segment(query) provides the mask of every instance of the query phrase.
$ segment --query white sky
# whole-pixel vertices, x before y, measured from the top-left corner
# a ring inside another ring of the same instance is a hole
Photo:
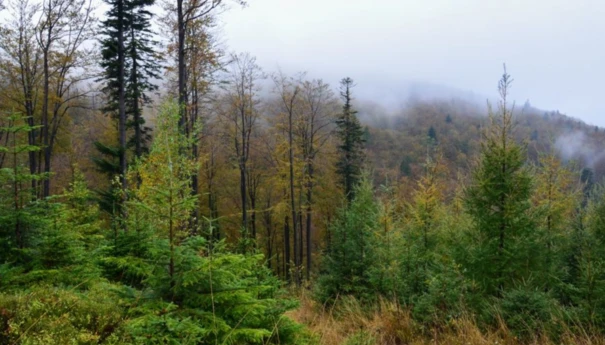
[[[514,98],[522,103],[528,98],[533,106],[549,110],[558,110],[591,123],[605,127],[605,0],[347,0],[249,0],[249,6],[243,9],[234,6],[222,15],[224,37],[229,50],[251,52],[268,72],[275,71],[278,66],[288,73],[307,71],[314,77],[322,78],[335,86],[341,77],[350,76],[357,81],[358,98],[393,105],[404,103],[408,95],[406,85],[417,82],[448,86],[483,96],[494,96],[504,61],[515,81],[512,92]]]

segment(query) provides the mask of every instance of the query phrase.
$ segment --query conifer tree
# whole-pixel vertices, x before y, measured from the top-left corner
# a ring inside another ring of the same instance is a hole
[[[39,146],[29,144],[27,138],[30,132],[40,128],[40,126],[30,126],[28,119],[17,113],[12,113],[7,116],[6,126],[0,127],[0,131],[5,137],[5,145],[0,145],[0,152],[4,154],[7,161],[4,167],[0,169],[0,180],[2,184],[0,198],[2,209],[0,209],[0,247],[2,251],[0,258],[2,262],[15,260],[15,250],[20,251],[28,247],[34,237],[32,233],[38,220],[36,209],[38,204],[34,202],[35,192],[31,186],[30,181],[41,181],[49,175],[45,174],[32,174],[25,164],[25,157],[32,152],[36,153],[41,151]]]
[[[125,47],[125,51],[129,69],[127,71],[125,104],[128,121],[126,126],[134,131],[128,142],[128,147],[134,150],[135,157],[139,157],[148,152],[148,148],[151,137],[151,128],[145,125],[145,120],[142,115],[142,106],[152,103],[149,94],[158,88],[150,79],[160,79],[160,59],[154,48],[158,44],[152,38],[154,34],[150,29],[152,14],[148,9],[154,5],[155,0],[130,0],[127,14],[129,23]]]
[[[353,99],[351,90],[355,85],[352,79],[347,77],[341,80],[340,87],[340,95],[344,102],[342,112],[338,117],[336,121],[337,129],[337,135],[340,141],[338,148],[337,172],[340,176],[341,182],[344,188],[346,197],[349,202],[353,200],[356,187],[361,177],[362,168],[365,157],[364,148],[364,131],[356,115],[357,111],[353,109],[352,101]]]
[[[513,141],[513,114],[507,103],[509,91],[512,80],[505,70],[498,86],[500,97],[498,113],[493,115],[490,107],[490,123],[482,143],[478,165],[474,171],[472,184],[466,191],[466,210],[473,220],[477,244],[472,255],[470,271],[473,279],[490,295],[501,296],[502,292],[516,281],[529,277],[535,257],[532,251],[535,222],[530,213],[530,200],[532,189],[532,178],[525,164],[525,149]]]
[[[158,89],[150,80],[159,78],[159,70],[158,57],[154,49],[156,43],[152,38],[153,33],[150,29],[152,15],[148,8],[154,5],[155,0],[116,0],[107,2],[111,7],[107,14],[107,18],[103,23],[102,56],[101,67],[105,70],[102,79],[106,82],[103,90],[107,96],[107,103],[103,110],[120,120],[121,107],[124,106],[124,124],[120,122],[118,130],[120,136],[130,128],[134,132],[131,138],[120,144],[123,150],[133,147],[135,156],[139,157],[146,152],[150,137],[148,128],[142,115],[142,106],[151,102],[149,93]],[[123,35],[123,41],[119,41],[119,35]]]
[[[540,232],[542,252],[544,277],[540,277],[542,283],[548,288],[554,288],[556,283],[565,276],[565,268],[562,263],[564,246],[565,242],[570,240],[568,229],[573,228],[573,220],[575,216],[577,207],[581,200],[581,192],[576,182],[579,178],[568,167],[564,166],[557,156],[553,154],[540,156],[536,176],[536,186],[533,197],[535,212],[538,216],[536,229]]]
[[[338,295],[350,295],[367,300],[376,296],[371,283],[371,268],[374,263],[375,255],[372,243],[372,235],[379,226],[379,209],[373,195],[371,182],[367,179],[362,179],[356,188],[355,197],[347,207],[343,207],[330,227],[331,245],[330,252],[323,258],[321,276],[318,283],[318,297],[324,301],[333,299]]]
[[[102,78],[106,83],[103,89],[108,99],[104,111],[109,113],[118,121],[118,141],[119,145],[116,151],[118,154],[118,164],[121,187],[125,192],[127,185],[126,176],[126,169],[127,165],[126,158],[126,121],[127,121],[125,104],[126,76],[125,37],[128,30],[127,7],[126,0],[110,0],[107,4],[111,6],[106,14],[107,18],[102,23],[104,29],[102,33],[105,37],[101,42],[102,48],[101,52],[102,56],[101,66],[104,70],[104,74]]]
[[[94,159],[98,169],[108,175],[111,182],[116,176],[120,176],[122,195],[125,190],[126,182],[127,150],[132,149],[135,157],[140,157],[148,151],[147,147],[151,138],[149,127],[145,126],[145,121],[142,115],[142,107],[151,102],[150,93],[158,88],[150,80],[159,78],[159,66],[154,49],[156,43],[152,38],[153,33],[149,29],[152,16],[148,9],[156,0],[112,0],[107,3],[112,6],[107,13],[107,18],[103,23],[102,56],[101,67],[105,70],[102,78],[105,82],[104,91],[107,97],[107,103],[103,110],[118,121],[118,147],[97,142],[95,145],[102,157]],[[103,210],[115,216],[122,211],[120,194],[116,190],[113,182],[109,190],[100,191],[100,203]],[[127,132],[130,128],[133,133],[131,137],[127,138]]]

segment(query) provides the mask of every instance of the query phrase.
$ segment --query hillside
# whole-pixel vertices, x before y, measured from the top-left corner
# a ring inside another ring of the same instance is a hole
[[[408,178],[415,179],[421,174],[428,152],[433,156],[440,158],[447,168],[449,178],[453,184],[460,175],[467,175],[480,148],[481,128],[488,124],[487,106],[459,99],[435,99],[410,102],[405,108],[391,114],[376,104],[366,103],[360,104],[359,117],[367,132],[367,146],[370,167],[373,171],[377,183],[395,182]],[[527,105],[516,109],[514,118],[515,122],[515,137],[517,141],[526,145],[529,161],[536,163],[540,153],[554,152],[564,161],[574,165],[579,170],[588,169],[594,172],[594,181],[600,181],[605,173],[605,130],[569,116],[551,111],[543,111]],[[429,132],[433,132],[433,139],[429,140]]]

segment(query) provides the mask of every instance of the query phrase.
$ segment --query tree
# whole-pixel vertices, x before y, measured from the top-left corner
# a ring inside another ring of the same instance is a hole
[[[118,112],[115,115],[118,121],[118,145],[119,175],[122,191],[126,191],[127,185],[126,173],[127,169],[126,148],[126,127],[127,123],[126,106],[126,58],[125,37],[127,33],[127,5],[125,0],[109,0],[108,3],[111,7],[106,14],[107,18],[102,24],[105,30],[101,33],[107,38],[102,43],[102,53],[103,59],[100,66],[104,69],[104,77],[107,81],[105,88],[105,93],[110,95],[105,111],[109,111]]]
[[[341,80],[340,89],[340,95],[344,102],[343,108],[342,112],[336,121],[337,128],[336,133],[340,141],[338,148],[338,154],[337,171],[341,177],[341,182],[344,188],[346,197],[349,202],[354,198],[355,187],[360,179],[363,164],[365,157],[364,149],[363,130],[356,115],[357,112],[353,109],[352,100],[352,89],[355,85],[352,79],[347,77]]]
[[[92,24],[93,20],[93,8],[91,0],[45,0],[42,5],[41,17],[36,38],[41,50],[43,68],[42,83],[43,87],[41,125],[41,144],[43,148],[44,164],[44,172],[49,175],[51,171],[51,157],[56,137],[62,121],[69,108],[65,106],[67,102],[85,96],[74,89],[80,81],[84,81],[92,77],[87,70],[91,63],[90,59],[92,52],[84,50],[80,47],[93,36]],[[43,184],[42,196],[47,198],[50,194],[50,179],[44,179]],[[78,77],[69,78],[71,72],[77,68],[81,68]],[[51,91],[51,83],[55,84]],[[75,91],[73,95],[69,93]]]
[[[228,77],[228,84],[224,97],[224,109],[219,110],[227,130],[226,137],[228,145],[232,147],[231,151],[239,171],[239,193],[241,205],[241,227],[246,233],[249,229],[248,209],[249,177],[249,170],[248,163],[252,146],[251,140],[256,129],[259,116],[259,100],[258,95],[259,89],[258,82],[263,76],[262,72],[255,59],[248,54],[232,54],[231,70]]]
[[[39,4],[32,4],[27,1],[16,0],[10,4],[7,22],[3,24],[0,33],[2,37],[0,47],[2,54],[2,76],[6,83],[2,90],[4,104],[9,109],[14,109],[23,113],[30,127],[42,126],[29,132],[28,143],[42,148],[37,152],[29,152],[29,164],[30,174],[44,173],[50,176],[53,153],[58,140],[60,131],[70,119],[70,111],[75,107],[82,106],[81,101],[90,91],[80,89],[82,83],[92,77],[91,69],[93,62],[94,50],[84,44],[92,38],[93,29],[92,5],[90,1],[47,0]],[[51,180],[30,181],[37,197],[44,197],[50,194]]]
[[[29,230],[36,221],[35,212],[36,204],[32,202],[34,193],[33,189],[23,186],[29,184],[28,182],[33,180],[38,181],[44,179],[44,175],[32,174],[25,169],[22,156],[30,152],[36,152],[41,149],[37,146],[31,145],[23,138],[30,132],[40,128],[30,126],[25,118],[18,113],[8,114],[7,124],[0,130],[6,137],[8,146],[0,146],[0,151],[9,157],[8,167],[0,169],[0,177],[3,182],[2,204],[4,208],[0,213],[0,221],[2,230],[1,237],[3,252],[3,261],[14,261],[14,249],[22,250],[27,247],[33,237]]]
[[[212,74],[220,68],[218,57],[221,53],[213,44],[208,28],[213,24],[212,13],[224,6],[225,0],[177,0],[176,4],[171,1],[165,1],[164,6],[167,14],[164,20],[170,31],[175,34],[170,37],[169,53],[175,54],[176,66],[176,94],[180,107],[180,118],[179,125],[182,131],[188,136],[193,136],[193,141],[190,148],[192,157],[198,159],[199,138],[195,136],[199,131],[201,117],[199,115],[201,97],[209,90]],[[192,176],[191,195],[198,195],[199,189],[199,178],[197,173]],[[191,223],[197,222],[198,210],[192,210]],[[235,0],[237,4],[246,5],[244,0]]]
[[[34,22],[39,10],[39,5],[33,5],[26,1],[10,2],[8,10],[11,20],[2,25],[0,44],[2,55],[0,66],[5,84],[0,90],[6,105],[12,105],[14,109],[22,113],[32,130],[28,132],[28,145],[39,145],[38,139],[40,130],[33,129],[36,124],[39,111],[39,102],[41,71],[40,65],[41,53],[39,46],[36,41],[36,30]],[[38,151],[28,151],[29,167],[31,176],[38,173],[38,167],[41,163],[38,159]],[[38,180],[31,179],[32,191],[36,191]],[[5,145],[9,135],[4,135]]]
[[[159,78],[159,67],[154,49],[155,43],[151,37],[153,33],[149,29],[152,15],[147,8],[154,4],[154,0],[112,0],[107,2],[111,7],[107,13],[107,17],[102,23],[103,27],[101,44],[102,48],[103,89],[108,101],[102,110],[117,120],[118,136],[118,147],[97,142],[95,146],[103,156],[94,160],[99,170],[108,176],[111,183],[109,190],[100,191],[101,207],[115,218],[123,212],[122,201],[127,186],[126,171],[128,163],[127,149],[133,149],[134,157],[139,158],[148,151],[147,147],[150,140],[150,128],[146,127],[142,107],[152,101],[148,94],[158,88],[150,80]],[[121,192],[116,191],[113,181],[116,176],[120,179]],[[133,135],[128,139],[128,129],[133,129]]]
[[[126,152],[128,147],[134,148],[134,155],[139,158],[147,151],[146,147],[150,137],[142,113],[141,105],[149,104],[151,100],[148,94],[158,88],[150,80],[159,78],[159,71],[158,58],[154,50],[155,43],[151,37],[153,33],[149,30],[151,16],[148,7],[153,6],[155,0],[136,0],[132,1],[116,0],[111,0],[107,2],[111,7],[107,13],[107,19],[103,21],[102,57],[101,66],[104,70],[102,78],[105,83],[103,89],[107,97],[107,103],[103,110],[118,120],[118,133],[120,169],[119,174],[124,176],[126,172],[127,161]],[[131,127],[134,131],[132,138],[127,139],[127,131]],[[122,177],[123,188],[125,188],[124,182]]]
[[[507,104],[509,90],[512,80],[505,70],[498,84],[500,99],[497,116],[490,111],[490,125],[487,129],[482,143],[479,161],[474,171],[472,184],[466,191],[466,210],[473,220],[477,243],[476,252],[472,256],[474,260],[469,271],[473,279],[477,281],[487,294],[501,296],[503,291],[517,281],[528,278],[534,266],[535,257],[533,253],[535,221],[530,213],[530,200],[532,188],[532,179],[525,165],[524,148],[515,143],[512,137],[513,125],[513,115]]]
[[[435,130],[433,126],[430,126],[429,131],[428,129],[427,135],[429,139],[429,141],[433,143],[437,143],[437,135]]]
[[[336,218],[330,227],[332,242],[330,250],[323,258],[321,274],[318,281],[317,294],[321,301],[332,300],[340,295],[351,295],[366,301],[375,298],[375,290],[370,281],[370,273],[375,257],[371,240],[373,233],[379,226],[378,215],[378,205],[374,199],[371,182],[366,179],[362,179],[356,188],[355,197],[348,206],[341,208]]]
[[[126,116],[131,119],[127,122],[127,128],[132,128],[134,132],[127,146],[134,149],[134,156],[139,157],[148,152],[148,147],[151,137],[150,133],[151,129],[145,125],[142,106],[150,104],[152,100],[149,94],[159,88],[151,80],[160,78],[160,70],[159,57],[155,49],[157,43],[153,39],[154,33],[150,30],[152,14],[148,9],[155,4],[155,0],[135,0],[127,3],[126,16],[127,33],[124,47],[129,69],[125,71],[125,100]]]
[[[578,178],[568,167],[563,165],[557,156],[553,154],[545,154],[540,156],[535,179],[535,188],[532,198],[538,218],[536,224],[541,234],[541,244],[543,248],[544,267],[543,271],[545,276],[541,279],[546,288],[553,288],[558,282],[564,278],[564,266],[561,261],[565,242],[569,240],[568,235],[568,229],[572,227],[577,207],[580,203],[581,193],[577,183]]]
[[[304,163],[304,178],[305,198],[305,209],[306,267],[306,279],[310,280],[310,275],[312,260],[312,234],[313,194],[315,183],[316,159],[324,147],[329,138],[330,130],[329,126],[332,124],[336,111],[335,107],[336,103],[333,94],[328,85],[321,80],[313,80],[311,81],[304,81],[301,86],[302,108],[300,119],[297,122],[297,128],[296,132],[299,139]]]
[[[287,78],[283,73],[274,76],[274,81],[279,98],[280,110],[286,119],[285,129],[287,136],[288,182],[288,186],[289,204],[292,220],[295,281],[298,287],[300,284],[300,269],[302,262],[302,229],[297,206],[295,201],[296,197],[295,186],[295,175],[294,134],[296,115],[299,110],[300,87],[296,80]],[[284,238],[289,248],[289,225],[286,218]],[[289,258],[286,258],[287,263]]]

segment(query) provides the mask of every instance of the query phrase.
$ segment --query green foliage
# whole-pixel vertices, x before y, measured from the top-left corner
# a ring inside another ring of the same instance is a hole
[[[414,319],[426,324],[437,325],[460,317],[465,309],[465,297],[468,289],[466,279],[463,275],[460,266],[443,259],[443,262],[435,262],[426,278],[426,288],[425,292],[416,296],[413,300],[413,305],[412,314]]]
[[[115,287],[105,284],[98,284],[85,291],[48,287],[35,287],[30,291],[24,291],[13,294],[0,294],[0,344],[37,344],[41,345],[52,344],[128,344],[119,328],[123,318],[124,314],[116,296],[112,291]]]
[[[495,296],[499,295],[516,281],[528,278],[535,268],[537,257],[532,253],[535,248],[535,221],[530,211],[531,207],[530,199],[532,191],[532,178],[525,164],[526,158],[524,148],[515,143],[512,137],[513,122],[512,115],[506,104],[507,91],[510,86],[510,77],[505,73],[499,84],[502,99],[499,116],[490,115],[492,121],[482,145],[479,163],[474,172],[472,185],[467,188],[465,202],[467,211],[474,221],[474,235],[477,245],[471,250],[468,270],[471,278],[477,282],[486,293]]]
[[[371,244],[372,235],[378,224],[378,205],[374,199],[370,181],[366,178],[362,180],[350,205],[341,209],[330,229],[333,244],[323,260],[322,276],[318,280],[317,296],[323,301],[331,300],[339,295],[352,295],[362,300],[370,300],[376,297],[374,290],[370,283],[370,269],[375,263],[375,249]]]
[[[148,8],[154,5],[155,0],[107,0],[106,2],[110,7],[106,14],[106,18],[102,23],[101,55],[102,59],[100,64],[104,71],[102,79],[105,83],[103,90],[109,99],[103,111],[115,116],[118,109],[118,102],[119,94],[118,90],[120,63],[124,66],[124,81],[126,113],[128,120],[128,128],[133,129],[133,136],[129,139],[128,147],[133,149],[137,157],[146,152],[151,138],[150,133],[151,129],[145,125],[141,104],[149,104],[151,100],[147,93],[155,91],[158,87],[149,80],[160,78],[160,66],[157,62],[158,57],[154,49],[157,44],[152,38],[153,34],[150,30],[150,23],[153,15]],[[118,30],[123,32],[124,40],[123,61],[119,61],[118,42]]]
[[[508,327],[516,334],[524,338],[533,337],[548,329],[548,325],[552,320],[554,312],[555,303],[547,293],[525,286],[511,289],[505,292],[501,301],[500,306],[502,317]]]
[[[29,247],[40,224],[40,203],[35,200],[36,192],[34,188],[38,182],[48,177],[47,174],[41,174],[30,170],[25,163],[25,158],[40,151],[40,146],[30,145],[27,139],[30,132],[38,130],[40,126],[30,126],[26,118],[17,113],[10,113],[6,118],[6,125],[0,128],[0,133],[5,139],[5,145],[0,146],[0,156],[3,164],[6,160],[6,166],[0,169],[0,232],[0,262],[12,262],[16,261],[25,262],[27,258],[23,250]]]
[[[197,205],[197,197],[188,194],[192,174],[198,169],[198,165],[186,152],[191,143],[178,129],[179,112],[176,103],[169,103],[163,107],[158,118],[155,140],[148,155],[138,161],[130,174],[141,181],[132,192],[132,199],[127,203],[128,228],[132,234],[119,234],[115,250],[118,254],[107,262],[122,270],[141,288],[131,308],[126,328],[137,343],[170,343],[179,344],[187,342],[199,344],[263,344],[268,341],[282,343],[292,342],[299,327],[283,316],[285,311],[296,305],[280,296],[280,283],[263,264],[262,255],[231,253],[222,242],[211,242],[200,236],[189,220],[193,210]]]
[[[17,252],[28,260],[8,260],[0,266],[0,343],[49,344],[280,344],[305,343],[301,327],[283,315],[285,311],[296,307],[296,303],[283,295],[280,282],[264,265],[264,257],[249,250],[246,254],[236,254],[229,250],[224,242],[211,242],[197,234],[196,228],[189,222],[191,212],[197,205],[197,198],[189,194],[191,177],[199,165],[187,155],[190,141],[178,130],[178,107],[172,102],[163,107],[158,118],[156,138],[148,155],[138,160],[128,177],[139,180],[128,193],[130,197],[119,217],[119,222],[126,225],[127,231],[101,221],[99,211],[79,172],[75,174],[69,189],[37,206],[35,214],[28,205],[27,213],[35,222],[35,236],[30,236],[26,246],[20,249],[7,232],[2,244],[10,252]]]
[[[170,339],[175,343],[190,341],[197,344],[213,344],[217,343],[236,344],[262,344],[269,340],[285,343],[291,340],[299,328],[281,314],[296,305],[293,302],[280,298],[280,283],[262,264],[262,256],[229,253],[222,243],[211,244],[201,237],[193,237],[186,240],[175,253],[175,276],[171,279],[169,272],[164,266],[156,266],[154,272],[145,282],[150,287],[141,298],[142,304],[131,309],[132,318],[128,326],[129,331],[138,341],[142,341],[152,335],[156,339],[148,343],[162,343],[163,339]],[[164,242],[155,245],[159,247],[152,251],[152,260],[160,261],[169,255],[168,245]]]
[[[365,331],[360,331],[355,333],[346,339],[346,341],[345,345],[372,345],[376,344],[376,340],[375,339],[372,335]]]
[[[354,199],[354,195],[362,174],[363,163],[365,159],[364,146],[364,131],[356,115],[357,111],[354,110],[352,104],[352,95],[351,90],[354,86],[354,81],[350,78],[344,78],[341,82],[341,96],[344,102],[342,114],[340,114],[336,121],[337,130],[336,134],[340,142],[338,146],[338,160],[336,164],[337,172],[340,176],[341,182],[344,188],[345,194],[349,202]]]

